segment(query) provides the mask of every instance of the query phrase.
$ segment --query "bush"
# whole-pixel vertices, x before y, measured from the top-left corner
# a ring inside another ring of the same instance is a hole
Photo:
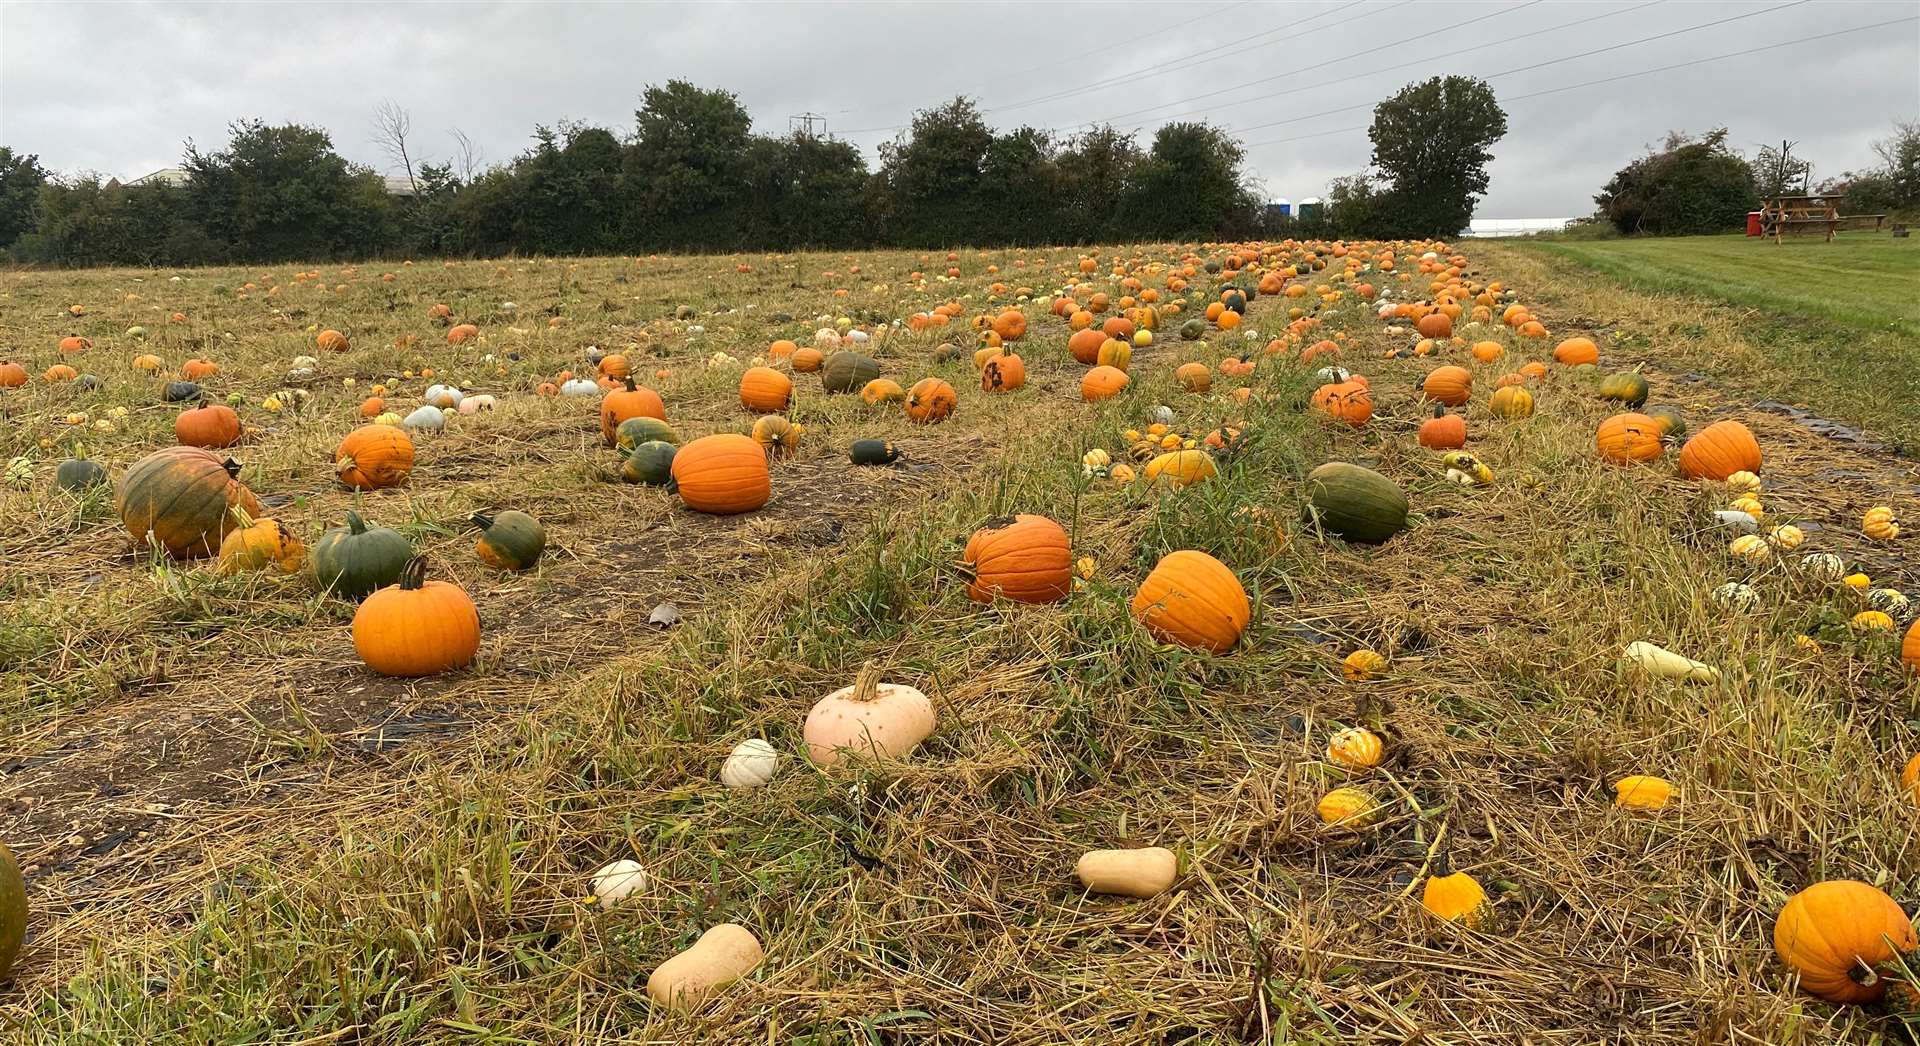
[[[1725,146],[1727,131],[1722,127],[1695,140],[1678,131],[1670,134],[1663,149],[1640,158],[1618,171],[1595,199],[1600,214],[1622,234],[1689,235],[1726,232],[1743,228],[1748,213],[1759,208],[1752,170],[1746,160]]]

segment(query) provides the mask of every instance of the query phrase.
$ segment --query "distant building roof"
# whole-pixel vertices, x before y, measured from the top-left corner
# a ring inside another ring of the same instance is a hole
[[[411,196],[416,194],[414,182],[405,174],[395,175],[389,174],[381,176],[387,192],[392,195],[405,196]]]
[[[1515,218],[1511,219],[1472,219],[1463,235],[1470,237],[1492,237],[1522,235],[1533,232],[1561,230],[1576,218]]]
[[[124,184],[132,185],[161,184],[177,186],[184,185],[188,180],[187,172],[183,169],[178,167],[168,167],[153,172]]]

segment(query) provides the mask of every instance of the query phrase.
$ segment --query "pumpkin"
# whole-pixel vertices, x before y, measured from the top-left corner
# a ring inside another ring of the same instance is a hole
[[[821,369],[823,389],[829,393],[839,393],[852,392],[880,376],[880,365],[867,355],[849,351],[836,352]]]
[[[93,345],[90,339],[75,335],[61,338],[57,346],[59,351],[64,354],[85,351],[91,349]]]
[[[445,424],[445,414],[437,407],[427,404],[417,408],[400,421],[398,427],[426,431],[441,431]],[[383,420],[390,415],[381,415],[375,419],[375,426],[383,425],[394,427]]]
[[[1329,462],[1314,469],[1307,478],[1307,516],[1319,526],[1349,541],[1373,544],[1385,542],[1405,527],[1408,505],[1404,492],[1390,479],[1370,469],[1344,462]]]
[[[253,516],[262,510],[254,494],[237,480],[240,464],[197,447],[173,447],[154,452],[136,462],[121,479],[117,493],[117,513],[135,540],[150,541],[177,559],[215,554],[228,531],[238,524],[232,512],[236,507]]]
[[[1464,871],[1429,876],[1422,892],[1422,907],[1431,914],[1447,922],[1457,922],[1472,929],[1482,924],[1487,913],[1487,893],[1478,881]]]
[[[1026,376],[1023,358],[1003,350],[988,359],[981,371],[981,389],[987,392],[1007,392],[1017,390],[1025,384]]]
[[[854,441],[850,448],[851,463],[855,465],[878,465],[893,464],[900,456],[900,451],[891,442],[878,439],[863,439]]]
[[[24,942],[28,911],[24,880],[13,852],[4,843],[0,843],[0,981],[10,980],[14,965]]]
[[[644,867],[639,862],[628,859],[612,861],[597,869],[590,878],[589,887],[592,893],[592,900],[604,909],[617,905],[648,885],[648,876]]]
[[[1419,446],[1434,450],[1451,450],[1463,447],[1467,437],[1466,425],[1463,416],[1448,413],[1445,405],[1436,403],[1433,409],[1433,416],[1422,422],[1417,434]]]
[[[1076,864],[1075,875],[1089,892],[1144,898],[1157,896],[1170,888],[1177,877],[1177,857],[1172,851],[1162,847],[1096,850],[1083,854]]]
[[[1084,402],[1095,402],[1113,397],[1126,388],[1130,380],[1126,372],[1109,366],[1097,366],[1084,375],[1081,384],[1082,397]]]
[[[1629,775],[1615,782],[1615,806],[1619,808],[1653,811],[1661,810],[1670,800],[1673,790],[1671,783],[1661,778],[1647,775]]]
[[[1342,672],[1345,679],[1354,682],[1364,682],[1378,677],[1388,666],[1388,659],[1376,651],[1366,648],[1361,648],[1353,651],[1342,660]]]
[[[1602,400],[1620,402],[1630,409],[1637,410],[1645,403],[1650,394],[1649,381],[1639,372],[1619,372],[1604,378],[1599,387],[1599,395]]]
[[[1323,824],[1330,828],[1344,831],[1363,829],[1376,822],[1383,812],[1377,799],[1362,789],[1351,787],[1341,787],[1328,792],[1316,803],[1316,812]]]
[[[796,448],[805,430],[804,426],[794,424],[782,415],[765,415],[755,420],[750,433],[753,439],[770,453],[789,453]]]
[[[106,484],[108,477],[105,468],[95,461],[77,456],[60,463],[55,472],[55,485],[60,489],[72,492],[80,492]]]
[[[1916,620],[1909,628],[1904,637],[1901,647],[1900,655],[1902,663],[1911,669],[1920,670],[1920,620]]]
[[[1682,476],[1691,479],[1704,478],[1722,482],[1737,471],[1760,473],[1762,464],[1762,452],[1751,431],[1739,421],[1724,420],[1708,426],[1687,440],[1680,453],[1679,466]]]
[[[243,510],[236,508],[234,513],[237,526],[226,534],[218,551],[217,570],[223,574],[257,571],[273,568],[288,574],[299,572],[306,565],[307,551],[303,542],[277,521],[270,519],[254,519]]]
[[[352,622],[353,642],[362,662],[381,675],[408,678],[434,675],[470,664],[478,651],[481,626],[475,605],[465,591],[455,584],[425,579],[425,558],[415,558],[404,568],[397,583],[374,592],[358,608]]]
[[[622,423],[632,418],[645,417],[665,421],[664,403],[656,391],[637,385],[631,377],[625,377],[623,388],[604,394],[599,415],[604,444],[609,447],[616,446],[616,432]]]
[[[905,390],[894,381],[884,378],[876,378],[861,388],[860,397],[864,403],[873,406],[891,402],[903,401],[906,395]]]
[[[1560,342],[1553,351],[1553,358],[1559,363],[1569,366],[1577,366],[1585,364],[1597,364],[1599,360],[1599,353],[1597,345],[1589,339],[1582,337],[1573,337]]]
[[[797,349],[790,358],[790,364],[795,373],[809,373],[819,371],[823,366],[825,359],[823,352],[819,348],[808,346]]]
[[[203,402],[200,407],[184,411],[176,417],[174,429],[177,441],[184,446],[208,448],[223,448],[239,443],[243,428],[235,411],[224,404],[207,404]]]
[[[162,397],[165,402],[183,402],[201,399],[205,394],[202,386],[194,382],[188,381],[170,381],[163,388]]]
[[[1101,347],[1108,339],[1104,333],[1098,329],[1089,327],[1075,332],[1068,340],[1068,349],[1075,360],[1081,364],[1096,365]]]
[[[1799,974],[1801,987],[1828,1002],[1863,1005],[1881,1000],[1888,986],[1880,967],[1920,946],[1911,920],[1891,897],[1867,883],[1849,880],[1830,880],[1811,885],[1788,900],[1776,920],[1772,942],[1781,961]]]
[[[663,420],[648,416],[641,416],[627,419],[619,424],[615,432],[615,445],[618,449],[630,451],[644,442],[660,441],[676,445],[681,441],[677,431]]]
[[[1421,317],[1416,323],[1416,329],[1422,337],[1437,339],[1451,338],[1453,331],[1452,318],[1445,313],[1436,311]]]
[[[766,451],[752,437],[731,433],[723,433],[696,439],[678,450],[671,465],[672,482],[683,502],[691,509],[714,514],[734,514],[760,509],[770,498],[770,480]]]
[[[1197,393],[1203,393],[1210,390],[1211,382],[1211,370],[1204,364],[1197,362],[1187,362],[1175,370],[1175,378],[1186,391]]]
[[[1489,408],[1494,415],[1506,420],[1520,420],[1531,416],[1534,408],[1534,397],[1525,388],[1517,385],[1510,385],[1496,390],[1489,400]]]
[[[1596,447],[1601,456],[1609,461],[1622,464],[1657,459],[1663,453],[1662,428],[1657,419],[1638,413],[1616,414],[1602,422],[1596,433]]]
[[[468,323],[456,325],[448,329],[446,336],[446,342],[450,345],[461,345],[479,337],[479,329],[476,325]]]
[[[1666,442],[1674,442],[1686,434],[1688,428],[1684,418],[1671,409],[1657,409],[1648,414],[1657,424],[1661,430],[1662,439]]]
[[[1184,340],[1193,341],[1198,340],[1205,336],[1207,328],[1204,321],[1197,319],[1191,319],[1182,324],[1179,331],[1180,337]]]
[[[1129,370],[1132,355],[1132,345],[1127,341],[1115,338],[1107,338],[1102,344],[1096,356],[1096,365],[1110,367],[1123,371]]]
[[[778,767],[779,753],[769,742],[759,738],[752,738],[736,744],[723,763],[719,775],[722,784],[731,790],[747,790],[765,785],[772,779]]]
[[[887,758],[904,757],[933,732],[938,722],[932,703],[922,691],[906,685],[880,682],[878,666],[869,662],[853,683],[820,699],[808,713],[802,732],[811,759],[821,766],[838,766],[855,757]]]
[[[1505,349],[1500,343],[1493,341],[1480,341],[1473,344],[1471,352],[1475,359],[1483,363],[1491,363],[1496,361],[1504,355]]]
[[[1862,517],[1862,533],[1871,539],[1879,541],[1890,541],[1898,538],[1901,532],[1899,522],[1892,509],[1884,506],[1870,508]]]
[[[423,394],[423,402],[444,411],[456,409],[464,398],[464,393],[457,387],[445,384],[435,384],[428,387]]]
[[[971,536],[962,553],[961,566],[968,579],[968,598],[985,604],[998,596],[1017,603],[1038,604],[1057,602],[1071,591],[1073,560],[1066,532],[1059,523],[1043,515],[1021,514],[991,519]]]
[[[756,366],[745,371],[740,379],[739,392],[742,405],[749,410],[762,413],[784,412],[790,405],[793,387],[792,382],[785,374],[766,366]]]
[[[469,520],[483,531],[476,542],[476,553],[483,562],[492,567],[515,571],[528,569],[537,562],[545,548],[545,532],[541,524],[533,517],[517,510],[507,510],[491,516],[484,513],[474,513]]]
[[[620,475],[624,482],[659,486],[670,483],[672,463],[678,449],[674,443],[662,440],[650,440],[636,444],[621,465]]]
[[[1312,397],[1313,405],[1333,418],[1343,421],[1355,427],[1363,425],[1370,420],[1373,414],[1373,401],[1370,387],[1358,381],[1348,381],[1337,384],[1322,385]]]
[[[1028,325],[1025,314],[1019,309],[1006,309],[992,319],[991,324],[992,331],[1005,341],[1016,341],[1025,336]]]
[[[396,531],[383,527],[369,528],[357,512],[348,511],[345,525],[324,531],[310,551],[309,565],[317,587],[347,599],[359,599],[397,580],[413,556],[409,541]]]
[[[164,362],[156,355],[148,353],[138,355],[132,360],[132,365],[135,369],[149,371],[158,371],[164,366]],[[4,373],[4,365],[0,365],[0,373]]]
[[[1426,376],[1422,385],[1423,395],[1428,399],[1444,405],[1457,407],[1465,404],[1471,396],[1472,374],[1464,368],[1450,365],[1438,368]]]
[[[1149,483],[1163,482],[1176,488],[1186,487],[1218,474],[1212,458],[1207,452],[1197,449],[1182,449],[1158,455],[1148,462],[1145,471],[1145,477]]]
[[[1194,550],[1179,550],[1166,554],[1143,581],[1131,602],[1131,613],[1157,641],[1220,653],[1236,644],[1250,619],[1250,605],[1244,587],[1230,569],[1209,554]]]
[[[1363,727],[1348,727],[1337,732],[1330,738],[1327,748],[1328,761],[1338,766],[1351,770],[1365,770],[1379,765],[1384,752],[1384,743],[1378,735]]]
[[[745,976],[763,960],[764,953],[758,939],[746,928],[734,923],[722,923],[706,930],[693,945],[668,959],[649,976],[646,986],[648,997],[659,1005],[684,1011],[696,1008],[719,989]]]
[[[922,424],[933,424],[944,420],[951,414],[957,404],[957,396],[951,385],[939,378],[925,378],[915,383],[908,391],[905,407],[909,420]]]
[[[627,356],[620,353],[614,353],[602,357],[596,365],[597,372],[617,382],[627,380],[632,372],[632,366]]]

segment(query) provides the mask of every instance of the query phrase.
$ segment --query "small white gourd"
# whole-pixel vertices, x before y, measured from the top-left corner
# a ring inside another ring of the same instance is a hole
[[[441,431],[445,424],[445,414],[438,408],[431,405],[423,405],[405,417],[402,423],[404,428],[431,431]]]
[[[769,742],[759,738],[753,738],[741,742],[734,747],[724,762],[720,771],[721,782],[730,789],[743,790],[765,785],[772,779],[778,767],[779,753]]]
[[[593,873],[589,885],[595,900],[604,908],[611,908],[648,885],[647,870],[638,862],[627,858],[608,863]]]

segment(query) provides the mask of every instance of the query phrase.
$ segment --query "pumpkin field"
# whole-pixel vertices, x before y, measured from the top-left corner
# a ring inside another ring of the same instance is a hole
[[[1532,244],[1286,241],[978,251],[669,256],[0,274],[0,719],[6,738],[0,821],[0,1010],[17,1042],[1512,1043],[1859,1043],[1903,1041],[1920,1022],[1920,706],[1915,484],[1911,372],[1833,376],[1862,357],[1820,347],[1866,337],[1911,363],[1898,329],[1832,334],[1830,317],[1767,310],[1702,278],[1662,288]],[[1884,262],[1890,283],[1915,273],[1912,250]]]

